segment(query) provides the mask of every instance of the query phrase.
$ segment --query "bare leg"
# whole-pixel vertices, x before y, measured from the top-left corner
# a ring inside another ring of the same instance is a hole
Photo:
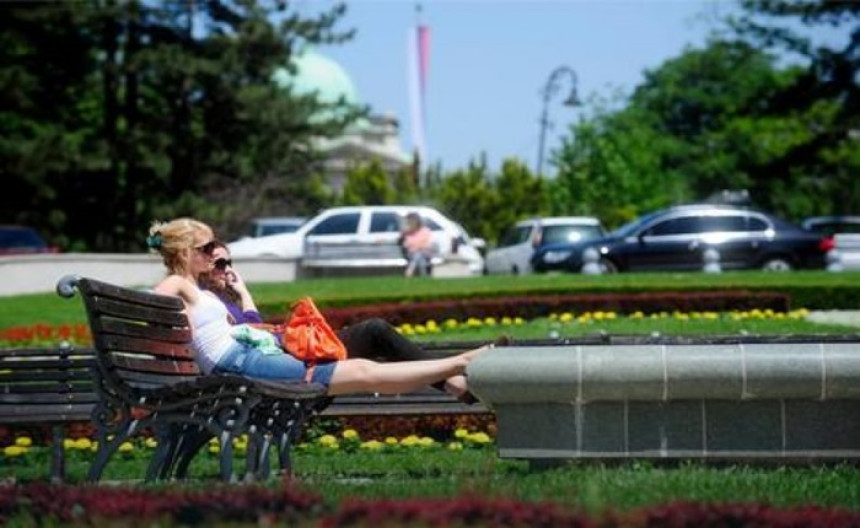
[[[339,362],[333,373],[328,392],[329,395],[364,392],[376,392],[384,394],[396,394],[414,391],[424,386],[464,374],[466,367],[473,358],[486,348],[482,348],[445,359],[388,363],[379,363],[362,359],[349,359]]]

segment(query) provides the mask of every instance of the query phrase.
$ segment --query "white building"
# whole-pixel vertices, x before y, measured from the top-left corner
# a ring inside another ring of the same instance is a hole
[[[327,182],[334,191],[341,192],[344,186],[346,176],[352,167],[365,164],[375,159],[379,161],[389,174],[393,174],[411,165],[413,160],[411,155],[403,150],[400,143],[398,119],[392,115],[371,115],[367,118],[359,120],[348,127],[340,137],[318,139],[315,146],[326,157],[322,168]],[[293,59],[295,74],[283,67],[275,71],[272,79],[281,87],[291,89],[293,93],[304,95],[316,94],[322,102],[335,103],[342,96],[348,104],[361,105],[354,83],[345,70],[335,61],[312,50],[305,50]]]

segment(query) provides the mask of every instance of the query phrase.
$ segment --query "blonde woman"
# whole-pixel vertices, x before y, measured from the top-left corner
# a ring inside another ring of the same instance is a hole
[[[181,218],[166,222],[156,222],[151,226],[147,244],[162,256],[168,276],[156,286],[155,291],[160,294],[180,297],[184,302],[193,334],[192,345],[196,360],[204,373],[220,374],[229,373],[260,379],[304,380],[325,385],[329,395],[365,392],[394,394],[414,391],[443,380],[448,391],[458,397],[468,392],[464,372],[471,360],[488,347],[441,359],[387,363],[379,363],[364,359],[349,359],[309,366],[274,346],[239,338],[236,329],[246,329],[245,325],[231,325],[226,307],[215,295],[200,288],[198,277],[212,270],[216,244],[213,230],[205,223],[189,218]]]

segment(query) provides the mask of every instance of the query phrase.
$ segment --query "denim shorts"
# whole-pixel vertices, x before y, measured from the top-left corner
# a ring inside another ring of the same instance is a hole
[[[306,380],[308,369],[307,365],[288,353],[278,354],[265,354],[255,348],[239,343],[235,343],[225,353],[213,369],[212,374],[235,374],[251,378],[270,380]],[[337,362],[333,361],[325,363],[319,363],[313,369],[310,382],[319,383],[328,388]]]

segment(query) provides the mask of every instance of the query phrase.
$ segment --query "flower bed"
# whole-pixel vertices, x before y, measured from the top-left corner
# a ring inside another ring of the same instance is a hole
[[[679,502],[623,512],[609,511],[592,515],[568,509],[550,502],[530,502],[509,498],[486,498],[474,495],[451,499],[372,500],[350,499],[338,505],[328,505],[320,495],[302,490],[298,485],[287,483],[277,488],[258,486],[212,486],[205,490],[185,488],[178,486],[162,489],[92,486],[65,487],[36,484],[22,486],[8,485],[0,487],[0,522],[18,525],[143,526],[153,525],[164,526],[252,526],[297,525],[336,527],[359,526],[410,526],[605,527],[695,526],[700,527],[751,526],[787,527],[810,526],[857,526],[860,522],[860,514],[843,510],[828,510],[817,506],[782,508],[759,504],[719,504]]]
[[[745,290],[729,291],[667,292],[663,293],[543,295],[539,296],[456,299],[415,303],[394,303],[338,308],[321,308],[322,312],[333,327],[338,328],[371,317],[380,317],[395,325],[420,323],[429,320],[465,320],[471,318],[502,317],[530,319],[548,317],[551,313],[569,311],[580,312],[607,311],[620,313],[676,311],[683,312],[745,310],[756,308],[784,312],[790,309],[789,297],[781,293],[758,292],[752,293]],[[283,315],[272,319],[283,320]]]

